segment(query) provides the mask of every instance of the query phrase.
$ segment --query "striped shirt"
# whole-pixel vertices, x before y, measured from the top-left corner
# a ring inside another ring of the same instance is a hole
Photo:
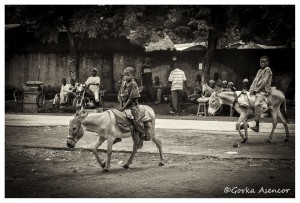
[[[171,91],[176,90],[183,90],[183,81],[186,81],[186,77],[184,72],[178,68],[175,69],[171,72],[169,76],[168,81],[171,81],[172,82]]]

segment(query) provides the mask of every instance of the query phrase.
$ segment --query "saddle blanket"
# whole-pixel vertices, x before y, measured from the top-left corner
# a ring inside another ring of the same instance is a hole
[[[132,121],[133,117],[131,113],[130,109],[126,109],[125,111],[121,112],[116,109],[111,109],[113,110],[108,110],[110,111],[114,114],[116,121],[122,132],[129,132],[134,130],[133,122]],[[145,108],[143,106],[139,106],[140,114],[140,121],[143,122],[147,122],[151,121],[151,119]]]
[[[244,93],[240,91],[236,91],[236,93],[238,96],[237,100],[240,105],[246,107],[250,107],[254,108],[256,96],[255,95],[251,95],[249,91],[244,92]],[[267,101],[265,98],[265,101],[263,103],[263,109],[267,109]]]

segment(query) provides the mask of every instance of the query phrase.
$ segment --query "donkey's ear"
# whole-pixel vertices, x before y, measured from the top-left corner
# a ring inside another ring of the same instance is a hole
[[[84,110],[82,110],[78,113],[80,114],[76,116],[76,120],[77,119],[80,121],[84,120],[88,115],[88,113]]]
[[[75,115],[74,113],[74,117],[76,117],[80,115],[80,110],[77,109]]]

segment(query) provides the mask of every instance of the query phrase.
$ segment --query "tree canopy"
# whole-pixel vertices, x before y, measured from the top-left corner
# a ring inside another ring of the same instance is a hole
[[[66,30],[68,34],[71,54],[75,59],[81,43],[81,39],[86,38],[97,38],[124,37],[130,40],[133,44],[144,45],[151,42],[156,42],[165,38],[166,34],[175,43],[200,42],[207,42],[208,47],[206,55],[203,60],[203,65],[205,77],[203,81],[208,79],[209,72],[212,59],[216,47],[224,47],[230,43],[242,40],[246,42],[252,42],[270,45],[286,44],[290,41],[295,39],[295,6],[289,5],[100,5],[29,5],[24,6],[5,5],[5,23],[21,23],[27,30],[35,32],[35,36],[39,38],[44,42],[57,42],[60,30]],[[78,69],[79,65],[77,61],[74,65]]]

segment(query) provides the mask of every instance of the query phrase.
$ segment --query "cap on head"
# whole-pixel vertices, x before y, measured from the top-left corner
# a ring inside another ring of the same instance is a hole
[[[209,84],[214,84],[215,82],[212,78],[210,81],[209,79]]]
[[[233,83],[232,82],[228,82],[228,85],[232,85],[233,87]]]
[[[227,80],[223,80],[222,82],[223,84],[227,84]]]
[[[248,79],[244,79],[243,82],[244,83],[248,83],[250,81]]]
[[[94,68],[91,70],[97,72],[97,70],[98,69]]]

